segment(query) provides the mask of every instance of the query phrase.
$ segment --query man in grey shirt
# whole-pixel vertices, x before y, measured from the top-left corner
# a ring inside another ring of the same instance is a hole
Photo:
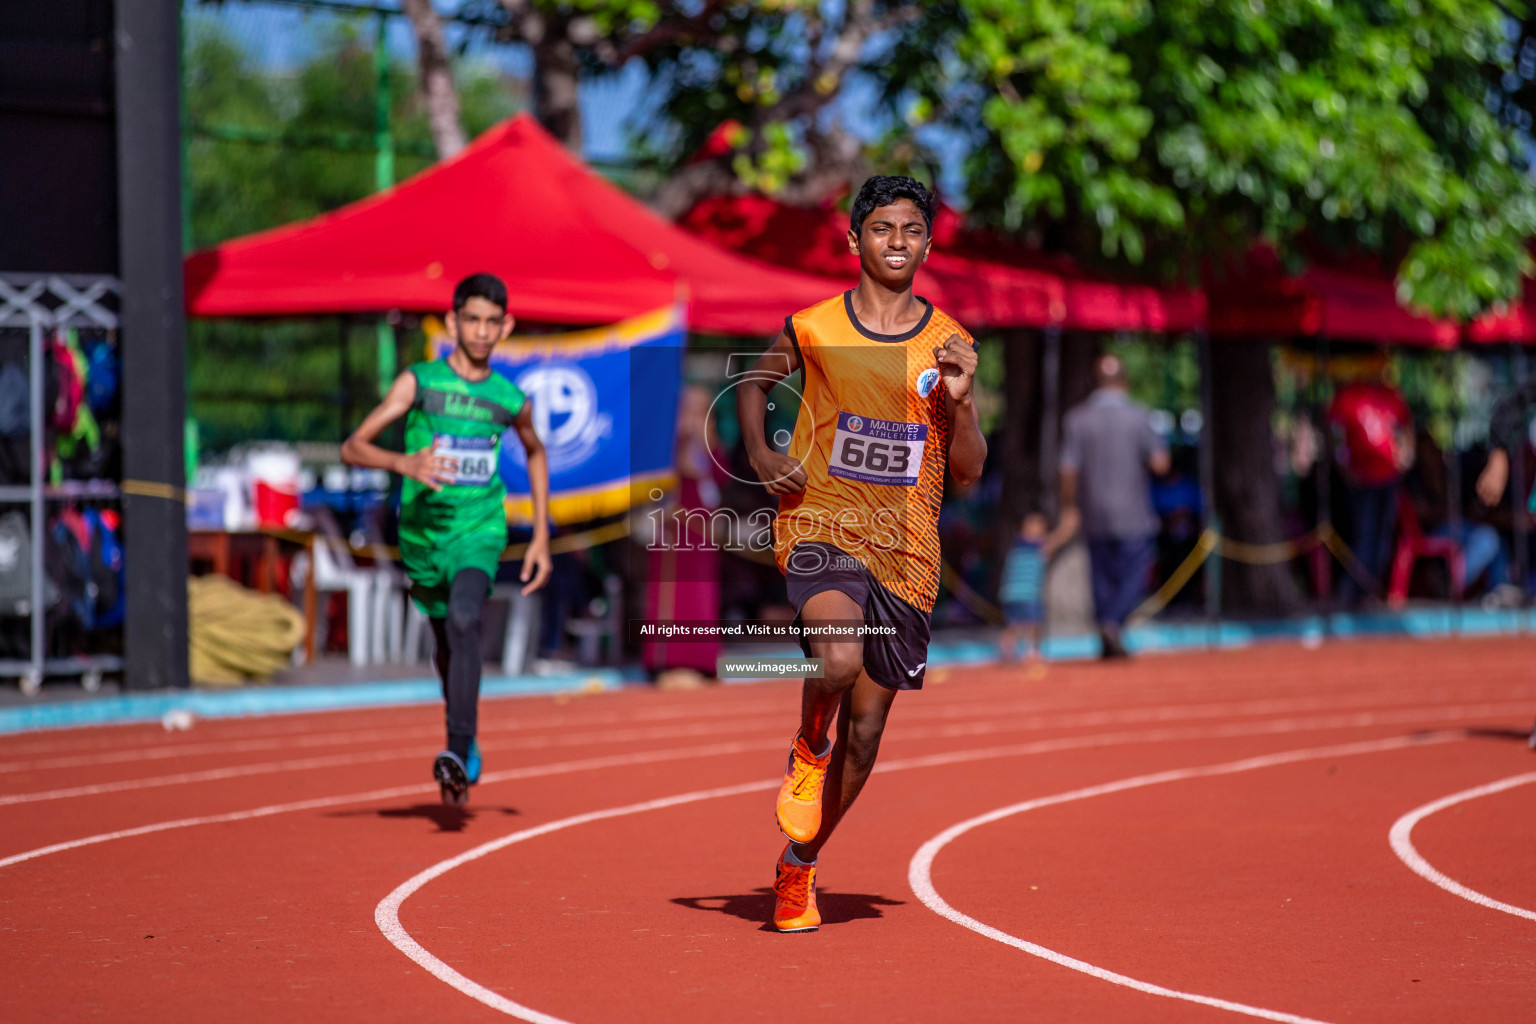
[[[1165,475],[1170,468],[1168,448],[1153,428],[1147,409],[1129,397],[1124,363],[1114,355],[1103,355],[1095,362],[1096,391],[1066,415],[1060,460],[1061,532],[1067,535],[1081,527],[1089,549],[1094,602],[1105,658],[1126,657],[1120,633],[1129,615],[1142,602],[1155,556],[1159,522],[1150,503],[1150,475]]]

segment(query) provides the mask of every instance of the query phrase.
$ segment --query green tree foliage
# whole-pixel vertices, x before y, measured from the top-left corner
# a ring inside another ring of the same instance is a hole
[[[1372,253],[1399,269],[1400,299],[1440,314],[1471,315],[1518,294],[1521,275],[1531,269],[1525,243],[1536,230],[1536,199],[1518,130],[1501,112],[1500,79],[1517,71],[1505,7],[1482,0],[966,0],[953,51],[988,87],[947,112],[956,124],[971,124],[977,144],[967,171],[977,209],[996,210],[1011,228],[1045,227],[1070,249],[1141,263],[1149,255],[1194,269],[1190,258],[1243,246],[1260,234],[1293,258],[1307,251]]]
[[[295,68],[264,68],[236,39],[209,22],[191,22],[185,62],[187,112],[190,131],[188,159],[193,247],[201,247],[257,230],[310,217],[371,194],[375,190],[373,142],[376,79],[370,23],[341,23],[327,31],[311,57]],[[396,143],[396,178],[403,179],[433,163],[431,137],[410,60],[394,59],[390,72],[391,128]],[[459,90],[467,132],[472,136],[525,106],[524,88],[487,67],[472,65],[459,71]],[[238,141],[241,134],[258,141]]]
[[[375,192],[374,153],[365,148],[373,141],[375,82],[371,22],[337,23],[299,66],[287,68],[262,67],[236,39],[209,21],[190,20],[185,65],[189,136],[190,240],[195,247],[311,217]],[[340,440],[377,395],[377,345],[372,323],[331,318],[277,321],[193,320],[187,345],[190,412],[199,421],[204,448],[212,452],[252,439]],[[391,126],[397,144],[396,176],[403,179],[432,163],[432,142],[410,61],[395,60],[390,76]],[[460,95],[467,131],[480,132],[522,106],[523,89],[486,67],[471,65],[458,71]]]

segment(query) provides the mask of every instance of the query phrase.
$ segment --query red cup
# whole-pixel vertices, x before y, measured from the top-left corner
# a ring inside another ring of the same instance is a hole
[[[259,526],[273,528],[286,528],[292,526],[297,518],[300,503],[297,491],[276,487],[258,479],[255,483],[255,510]]]

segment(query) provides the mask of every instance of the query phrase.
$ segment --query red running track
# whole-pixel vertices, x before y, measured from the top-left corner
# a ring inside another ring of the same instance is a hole
[[[1149,658],[1128,665],[1053,665],[1041,679],[1001,667],[935,670],[926,691],[897,700],[874,779],[821,860],[821,931],[784,937],[767,929],[773,861],[781,846],[769,808],[797,710],[797,684],[488,701],[481,710],[488,776],[465,813],[442,808],[426,775],[440,740],[440,708],[422,707],[202,722],[186,734],[128,725],[0,737],[0,1019],[331,1020],[737,1021],[802,1019],[908,1021],[1530,1021],[1536,1012],[1536,783],[1536,758],[1523,743],[1536,709],[1528,641],[1362,642]],[[1419,810],[1405,841],[1388,839],[1396,823]],[[1424,813],[1435,801],[1471,790],[1479,794]]]

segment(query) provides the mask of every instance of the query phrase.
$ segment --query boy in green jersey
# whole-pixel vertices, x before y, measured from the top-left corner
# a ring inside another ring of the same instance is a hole
[[[513,382],[492,370],[488,361],[496,343],[510,335],[515,319],[507,313],[507,286],[493,275],[476,274],[458,283],[446,323],[457,345],[445,359],[414,364],[398,377],[385,397],[342,446],[342,457],[349,465],[390,470],[403,476],[399,545],[414,600],[431,623],[436,641],[435,661],[446,701],[447,747],[433,764],[445,803],[461,805],[480,774],[480,756],[475,737],[482,662],[481,617],[506,541],[505,488],[499,473],[500,442],[507,429],[514,429],[525,450],[533,504],[534,532],[520,575],[525,595],[543,587],[551,571],[547,517],[549,487],[546,451],[535,431],[530,400]],[[399,417],[406,416],[405,453],[386,451],[372,442]]]

